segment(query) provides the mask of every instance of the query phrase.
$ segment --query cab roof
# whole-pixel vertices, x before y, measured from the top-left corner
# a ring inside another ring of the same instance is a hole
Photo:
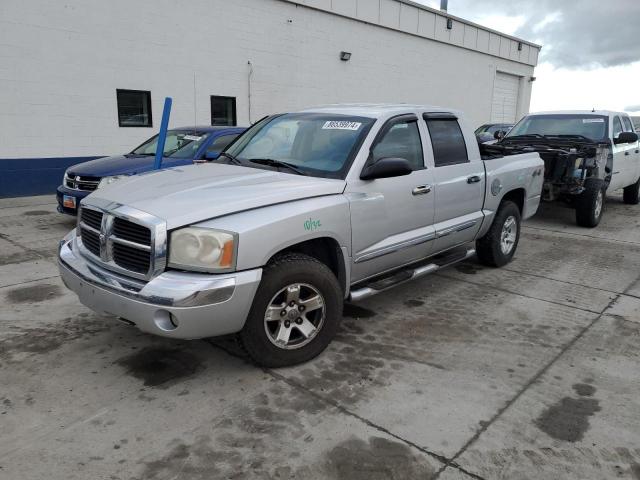
[[[232,131],[236,130],[241,131],[246,129],[246,127],[230,126],[220,126],[202,125],[197,126],[188,126],[169,128],[169,131],[175,131],[196,132],[200,133],[217,132],[221,132]]]
[[[461,113],[452,109],[442,107],[427,105],[412,104],[372,103],[354,103],[350,104],[333,104],[314,107],[300,111],[306,113],[321,113],[347,115],[376,118],[380,118],[418,111],[423,112],[446,112],[458,115]]]
[[[625,112],[619,112],[607,110],[559,110],[557,111],[551,111],[533,112],[528,114],[529,116],[540,115],[585,115],[602,116],[629,115]]]

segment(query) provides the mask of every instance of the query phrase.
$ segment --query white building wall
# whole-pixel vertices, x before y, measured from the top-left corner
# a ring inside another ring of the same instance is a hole
[[[265,115],[326,103],[351,102],[406,102],[442,105],[464,110],[475,125],[490,119],[495,71],[500,71],[522,76],[519,115],[528,110],[533,69],[537,59],[537,49],[527,44],[518,52],[516,40],[456,19],[453,30],[446,30],[446,19],[430,10],[416,8],[410,2],[358,0],[308,0],[317,9],[282,0],[185,0],[178,1],[68,0],[63,2],[6,0],[0,1],[0,158],[25,158],[106,155],[126,152],[158,131],[165,95],[174,97],[171,127],[194,124],[194,78],[195,74],[196,124],[210,124],[210,95],[237,96],[238,123],[243,126]],[[152,91],[153,128],[122,128],[118,126],[116,88]],[[353,53],[350,62],[341,62],[338,55],[342,50]],[[251,66],[252,101],[249,119],[248,85]]]

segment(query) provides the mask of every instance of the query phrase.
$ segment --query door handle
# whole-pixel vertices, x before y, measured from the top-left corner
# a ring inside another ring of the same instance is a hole
[[[472,176],[467,178],[467,183],[469,184],[478,183],[481,181],[481,177],[476,175]]]
[[[431,192],[431,186],[429,185],[419,185],[421,186],[416,186],[412,191],[413,196],[427,194]]]

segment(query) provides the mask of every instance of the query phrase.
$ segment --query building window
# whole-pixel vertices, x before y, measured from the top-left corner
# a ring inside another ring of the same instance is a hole
[[[236,97],[215,96],[211,96],[211,125],[235,126],[237,125],[236,112]]]
[[[152,127],[151,95],[150,91],[130,90],[117,89],[118,120],[120,127]]]

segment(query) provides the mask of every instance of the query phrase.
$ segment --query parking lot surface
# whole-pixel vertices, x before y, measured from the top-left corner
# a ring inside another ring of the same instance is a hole
[[[572,210],[547,206],[525,226],[514,262],[500,270],[483,268],[473,260],[400,287],[356,305],[346,305],[340,335],[320,358],[294,368],[263,370],[250,365],[231,339],[179,342],[154,337],[84,308],[59,280],[55,257],[58,240],[74,226],[74,219],[56,213],[54,197],[0,199],[0,479],[216,479],[220,478],[295,479],[335,478],[348,479],[640,479],[640,207],[624,205],[618,196],[610,197],[602,224],[593,230],[574,227]]]

